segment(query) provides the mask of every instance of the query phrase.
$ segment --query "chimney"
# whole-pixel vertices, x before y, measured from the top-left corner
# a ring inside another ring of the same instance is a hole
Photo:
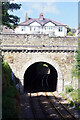
[[[40,13],[40,20],[43,20],[43,13]]]
[[[28,19],[28,14],[26,12],[25,20],[27,21],[29,18]]]

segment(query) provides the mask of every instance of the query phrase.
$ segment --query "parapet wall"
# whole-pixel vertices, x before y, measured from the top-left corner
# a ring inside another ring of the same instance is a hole
[[[78,38],[76,37],[50,37],[47,35],[41,35],[43,34],[39,35],[32,35],[18,34],[2,34],[4,35],[0,35],[0,40],[2,37],[2,41],[1,45],[33,45],[40,46],[38,45],[52,46],[50,45],[55,46],[78,46]]]

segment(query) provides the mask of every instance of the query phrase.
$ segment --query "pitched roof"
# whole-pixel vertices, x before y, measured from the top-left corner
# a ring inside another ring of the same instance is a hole
[[[48,19],[47,19],[43,17],[43,19],[39,18],[27,18],[29,19],[19,24],[19,25],[23,26],[22,25],[26,26],[27,24],[27,26],[36,21],[38,23],[42,26],[44,26],[46,23],[51,22],[57,26],[66,26],[66,25],[58,22],[54,20]]]

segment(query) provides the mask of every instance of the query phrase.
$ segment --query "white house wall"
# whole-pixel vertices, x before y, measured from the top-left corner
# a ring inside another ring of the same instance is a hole
[[[22,27],[24,26],[19,26],[15,29],[15,33],[20,34],[30,34],[30,27],[29,26],[25,26],[25,31],[22,31]]]
[[[36,22],[31,23],[30,26],[42,26],[40,24],[35,21]]]
[[[21,26],[18,26],[17,28],[16,26],[15,33],[21,33]]]
[[[56,25],[51,22],[49,22],[44,25],[45,26],[54,26]]]
[[[46,34],[54,34],[55,23],[54,25],[52,22],[49,22],[45,24],[43,28],[43,33]],[[49,29],[45,30],[47,29],[44,29],[48,27],[53,27],[53,29]]]
[[[55,35],[58,36],[66,36],[67,34],[67,29],[63,26],[56,26],[55,29]],[[59,27],[62,27],[62,31],[59,31]]]
[[[29,26],[25,26],[26,28],[25,27],[25,32],[26,34],[30,34],[30,27]]]
[[[38,23],[36,21],[32,23],[28,26],[18,26],[15,30],[15,33],[24,34],[42,34],[40,33],[47,34],[52,34],[56,36],[66,36],[67,34],[67,28],[66,28],[63,26],[54,26],[56,25],[51,22],[46,23],[44,26],[42,26]],[[40,30],[36,30],[34,31],[35,26],[36,27],[40,27],[38,29]],[[62,31],[59,31],[59,27],[62,27]],[[47,29],[48,27],[53,27],[53,29]],[[25,27],[25,28],[22,32],[22,27],[24,28]],[[46,28],[46,29],[45,29],[45,28]]]

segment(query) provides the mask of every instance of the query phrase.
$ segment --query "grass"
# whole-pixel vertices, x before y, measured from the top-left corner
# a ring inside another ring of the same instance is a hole
[[[3,111],[2,109],[3,116],[2,114],[3,118],[2,120],[9,118],[18,118],[18,112],[16,110],[16,105],[15,101],[16,99],[15,98],[17,94],[17,92],[14,86],[10,86],[6,88],[4,94],[3,92],[2,101],[2,105]]]
[[[19,117],[18,114],[18,112],[16,108],[16,102],[17,98],[16,100],[17,95],[17,91],[15,85],[14,87],[13,81],[11,77],[11,70],[8,64],[4,62],[2,62],[2,67],[3,75],[2,79],[3,78],[2,82],[3,84],[2,89],[3,87],[2,98],[2,120],[14,119]]]
[[[68,92],[65,93],[60,93],[60,95],[62,95],[64,99],[67,99],[68,100],[69,105],[72,107],[74,106],[76,110],[77,109],[80,112],[80,101],[79,101],[79,92],[80,92],[80,89],[74,89],[72,91],[69,91],[69,89],[68,89]],[[71,101],[69,98],[68,99],[66,94],[68,94],[72,99]],[[72,87],[70,87],[70,90],[71,90]],[[68,87],[69,88],[69,87]]]
[[[78,101],[78,91],[80,90],[76,89],[71,92],[69,93],[71,94],[69,94],[74,101]]]
[[[65,92],[68,93],[72,92],[73,90],[73,89],[72,85],[66,85],[65,88]]]

